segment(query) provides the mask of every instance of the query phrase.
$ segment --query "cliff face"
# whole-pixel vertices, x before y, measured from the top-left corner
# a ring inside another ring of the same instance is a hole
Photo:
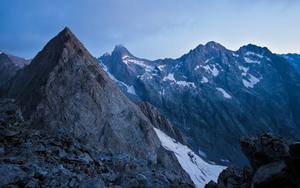
[[[115,83],[109,78],[107,74],[67,27],[52,39],[48,43],[37,55],[28,66],[26,66],[8,83],[2,89],[2,97],[16,98],[19,101],[25,120],[29,120],[31,128],[47,130],[50,134],[59,131],[68,133],[84,141],[88,144],[100,150],[129,153],[137,157],[145,159],[154,164],[158,161],[167,168],[177,171],[188,181],[190,181],[189,177],[182,169],[179,163],[174,159],[174,154],[170,153],[163,148],[156,134],[150,121],[142,112],[139,107],[132,102],[123,94]]]
[[[154,127],[159,129],[172,138],[173,138],[177,141],[178,141],[184,145],[188,145],[188,143],[185,137],[169,120],[164,116],[154,107],[149,103],[147,102],[138,102],[136,103],[144,114],[151,122]]]

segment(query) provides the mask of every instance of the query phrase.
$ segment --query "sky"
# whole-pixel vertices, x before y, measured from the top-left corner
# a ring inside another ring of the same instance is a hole
[[[210,41],[215,41],[231,50],[237,50],[242,46],[250,43],[269,48],[274,53],[300,53],[300,0],[294,0],[62,0],[0,0],[0,50],[25,58],[33,58],[46,44],[52,38],[68,26],[92,55],[98,58],[107,52],[111,53],[116,45],[121,44],[127,48],[134,56],[153,60],[162,58],[178,58],[201,44],[205,44]]]

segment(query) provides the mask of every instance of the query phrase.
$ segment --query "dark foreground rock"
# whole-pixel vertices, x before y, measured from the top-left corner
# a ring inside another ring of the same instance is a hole
[[[209,188],[234,187],[248,187],[263,188],[270,187],[268,188],[279,187],[300,187],[300,141],[294,141],[266,132],[259,137],[247,136],[239,139],[240,144],[245,154],[249,160],[253,171],[247,166],[243,168],[232,166],[220,173],[217,183],[212,181],[204,187]]]
[[[130,154],[118,152],[103,152],[95,150],[85,142],[63,132],[57,132],[53,134],[40,130],[29,129],[30,125],[24,122],[21,112],[17,104],[16,100],[6,99],[0,101],[0,187],[98,187],[193,187],[183,181],[181,177],[175,172],[165,169],[162,165],[156,164],[152,164],[145,159],[139,159]]]

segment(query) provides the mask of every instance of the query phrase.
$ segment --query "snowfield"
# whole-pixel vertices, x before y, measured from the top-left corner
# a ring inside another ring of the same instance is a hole
[[[203,160],[190,149],[186,146],[179,143],[174,139],[173,139],[161,131],[161,130],[154,128],[155,131],[159,138],[162,143],[163,147],[168,150],[173,151],[178,160],[182,167],[190,176],[196,187],[200,188],[201,187],[202,188],[208,183],[212,180],[217,181],[218,176],[220,172],[226,168],[226,166],[222,166],[210,164],[206,162]]]

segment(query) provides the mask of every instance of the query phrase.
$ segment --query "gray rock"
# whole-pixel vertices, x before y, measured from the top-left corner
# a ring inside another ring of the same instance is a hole
[[[19,184],[23,182],[27,179],[27,175],[22,169],[17,166],[19,165],[4,164],[0,164],[0,187],[3,187],[10,184]]]
[[[26,184],[25,188],[35,188],[37,185],[39,181],[40,180],[34,178],[32,179]]]
[[[297,185],[292,181],[291,181],[289,173],[285,163],[284,160],[282,160],[265,165],[261,166],[256,172],[253,178],[253,185],[258,188],[269,187],[296,187]]]
[[[131,179],[130,181],[125,184],[124,184],[123,188],[135,188],[139,187],[139,184],[137,180],[135,179]]]
[[[89,188],[93,187],[98,188],[104,188],[106,187],[104,183],[101,179],[97,178],[93,178],[88,180],[87,180],[80,183],[78,187],[81,188]]]
[[[290,156],[289,151],[289,145],[293,142],[291,141],[283,138],[274,134],[266,132],[267,133],[263,133],[260,137],[247,136],[239,138],[240,144],[245,154],[249,160],[252,167],[254,171],[258,170],[259,167],[273,162],[282,160],[286,157]]]
[[[147,180],[147,176],[146,178],[143,174],[139,174],[134,178],[138,181],[143,181]]]

